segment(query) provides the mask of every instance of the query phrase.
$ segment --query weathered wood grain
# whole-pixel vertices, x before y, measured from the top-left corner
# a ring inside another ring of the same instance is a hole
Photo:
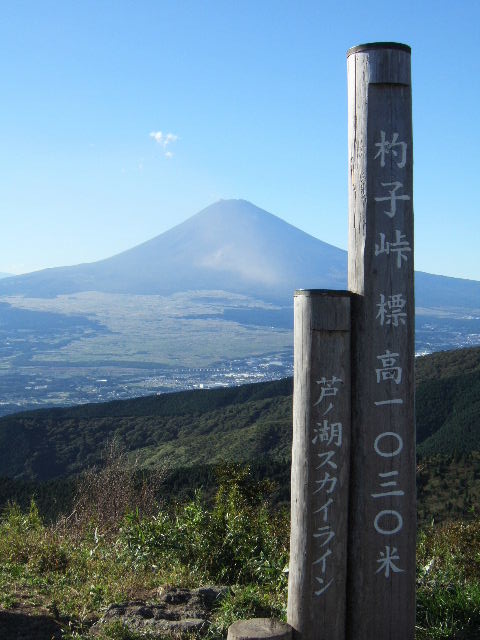
[[[415,435],[414,410],[413,173],[410,68],[410,53],[407,47],[388,44],[358,47],[348,53],[349,149],[349,288],[355,295],[352,299],[352,457],[350,497],[348,563],[347,638],[351,640],[413,640],[415,617]]]
[[[288,621],[294,630],[294,636],[303,640],[344,640],[345,634],[348,504],[350,453],[350,298],[349,292],[299,291],[295,293],[294,310],[294,383],[291,506],[291,528],[288,605]]]

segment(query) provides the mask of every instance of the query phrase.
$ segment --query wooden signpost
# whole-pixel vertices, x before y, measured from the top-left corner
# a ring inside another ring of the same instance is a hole
[[[352,48],[348,53],[349,147],[349,287],[354,294],[352,320],[352,446],[354,450],[351,473],[348,597],[348,637],[352,640],[386,639],[391,640],[413,640],[415,616],[415,550],[416,530],[415,485],[414,362],[413,179],[410,48],[401,44],[380,43]]]
[[[349,292],[297,292],[295,297],[294,426],[292,461],[292,509],[288,620],[298,638],[312,640],[414,640],[415,605],[415,541],[416,537],[415,478],[414,368],[413,206],[410,47],[395,43],[373,43],[352,48],[348,54],[349,152]]]
[[[350,294],[346,292],[306,291],[296,291],[294,302],[294,401],[291,496],[291,528],[288,609],[288,622],[303,640],[345,640],[345,630],[348,513],[347,509],[350,460]]]

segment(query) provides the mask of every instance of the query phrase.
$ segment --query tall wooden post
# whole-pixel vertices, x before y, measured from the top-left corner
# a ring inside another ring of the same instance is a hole
[[[352,299],[352,450],[348,583],[348,640],[413,640],[415,617],[415,487],[413,209],[410,47],[394,43],[374,43],[351,48],[348,53],[349,152],[349,288],[355,295]]]
[[[294,381],[291,501],[291,528],[288,605],[288,622],[293,628],[294,636],[303,640],[345,640],[345,632],[348,502],[350,451],[350,296],[348,292],[304,290],[295,292],[294,307]]]

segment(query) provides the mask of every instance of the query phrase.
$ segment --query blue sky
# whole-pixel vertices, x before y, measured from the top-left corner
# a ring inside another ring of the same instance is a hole
[[[0,79],[1,186],[0,271],[19,273],[46,267],[93,261],[122,251],[167,230],[220,198],[245,198],[328,243],[347,248],[347,111],[346,50],[353,45],[375,41],[399,41],[412,46],[415,188],[416,269],[480,280],[478,183],[480,70],[478,51],[480,40],[480,1],[447,2],[443,0],[338,2],[265,0],[89,1],[20,1],[3,3],[0,30]]]

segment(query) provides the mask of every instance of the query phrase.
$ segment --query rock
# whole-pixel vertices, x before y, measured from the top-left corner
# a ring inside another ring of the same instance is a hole
[[[59,622],[54,619],[48,612],[40,613],[33,613],[26,608],[23,610],[10,610],[0,609],[0,638],[7,640],[49,640],[56,639],[60,640],[62,636],[62,631]]]
[[[203,634],[207,630],[212,607],[228,593],[228,587],[209,586],[193,589],[171,588],[158,592],[154,602],[139,600],[116,604],[111,604],[101,619],[90,630],[91,635],[96,636],[104,626],[118,621],[130,631],[141,634],[148,634],[153,638],[168,635],[177,636],[194,632]]]

